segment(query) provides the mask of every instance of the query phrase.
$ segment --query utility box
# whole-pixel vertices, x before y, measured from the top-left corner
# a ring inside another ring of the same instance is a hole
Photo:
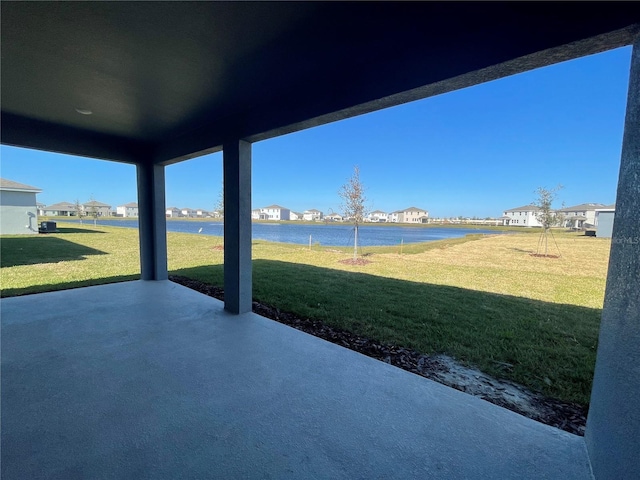
[[[52,221],[44,221],[40,223],[39,232],[40,233],[55,233],[57,230],[57,223]]]

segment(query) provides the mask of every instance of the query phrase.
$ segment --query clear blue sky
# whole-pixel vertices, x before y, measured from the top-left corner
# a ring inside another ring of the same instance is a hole
[[[263,207],[275,203],[296,211],[314,208],[327,212],[340,211],[338,191],[358,164],[371,209],[391,211],[414,206],[427,209],[432,217],[466,216],[499,217],[504,210],[532,203],[538,186],[565,185],[557,200],[569,206],[587,202],[614,203],[619,166],[631,48],[627,47],[541,69],[254,144],[253,149],[253,207]],[[134,166],[1,146],[1,177],[43,188],[37,200],[46,204],[87,200],[91,197],[114,206],[137,200]],[[221,187],[222,159],[221,153],[167,166],[167,206],[213,209]]]

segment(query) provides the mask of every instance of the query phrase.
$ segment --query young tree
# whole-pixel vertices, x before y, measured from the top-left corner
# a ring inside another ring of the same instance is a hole
[[[97,226],[97,217],[99,216],[99,212],[97,207],[95,203],[95,200],[93,196],[91,196],[89,201],[90,205],[89,210],[89,215],[93,217],[94,221],[94,226]]]
[[[365,206],[366,198],[364,192],[364,187],[361,182],[359,176],[359,167],[354,165],[354,173],[340,189],[339,194],[342,201],[341,205],[345,219],[350,218],[354,223],[354,260],[357,260],[358,233],[359,224],[363,223],[367,211]]]
[[[223,184],[219,192],[217,201],[215,205],[214,206],[214,212],[218,212],[219,216],[223,219],[224,219],[224,184]]]
[[[83,207],[80,203],[78,199],[76,199],[74,206],[76,213],[77,216],[80,222],[81,225],[82,223],[82,219],[84,215],[84,211]]]
[[[562,214],[555,211],[552,205],[556,198],[558,193],[564,186],[559,185],[554,188],[550,189],[543,187],[539,187],[535,192],[537,196],[533,204],[539,209],[536,215],[537,220],[541,223],[543,230],[539,241],[537,254],[539,254],[541,246],[544,245],[544,255],[548,256],[548,237],[551,227],[558,225],[562,222],[563,218]]]

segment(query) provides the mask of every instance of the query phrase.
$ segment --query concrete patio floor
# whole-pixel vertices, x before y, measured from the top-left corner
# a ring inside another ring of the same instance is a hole
[[[237,316],[225,313],[221,302],[168,281],[137,281],[20,297],[1,300],[2,330],[2,479],[76,478],[153,479],[203,478],[458,479],[591,479],[584,439],[531,420],[484,401],[327,342],[251,313]]]

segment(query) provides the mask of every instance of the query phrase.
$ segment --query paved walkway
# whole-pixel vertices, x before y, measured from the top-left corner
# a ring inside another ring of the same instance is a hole
[[[234,316],[224,313],[221,302],[173,283],[138,281],[5,299],[1,300],[2,332],[2,480],[47,478],[70,479],[288,478],[367,479],[591,479],[584,439],[525,418],[489,403],[253,314]]]

